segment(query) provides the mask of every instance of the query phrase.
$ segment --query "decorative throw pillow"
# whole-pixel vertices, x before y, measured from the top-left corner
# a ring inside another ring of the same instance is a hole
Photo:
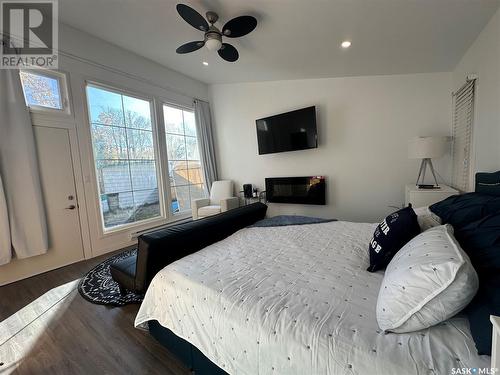
[[[478,277],[468,257],[453,236],[453,228],[449,225],[444,225],[427,230],[416,237],[407,244],[396,254],[388,266],[379,293],[376,310],[377,320],[380,328],[386,331],[401,333],[424,329],[439,323],[453,316],[467,306],[478,290]]]
[[[475,192],[480,193],[497,196],[500,196],[500,192],[499,188],[500,182],[500,171],[492,173],[486,172],[480,172],[476,173],[475,178]]]
[[[429,207],[432,212],[441,218],[442,223],[445,224],[449,223],[453,226],[456,234],[463,226],[480,219],[490,214],[500,211],[500,196],[495,196],[478,193],[467,193],[460,195],[456,195],[449,197],[444,200],[434,204]]]
[[[414,211],[417,216],[417,220],[419,225],[422,232],[426,230],[437,226],[442,225],[441,219],[438,216],[431,212],[428,206],[423,207],[415,208],[414,207]]]
[[[369,245],[370,265],[366,271],[373,272],[385,268],[389,263],[396,252],[400,250],[407,242],[420,233],[420,228],[417,220],[417,216],[411,207],[411,205],[387,216],[377,227],[371,240]]]
[[[456,237],[461,246],[469,256],[473,265],[478,271],[484,269],[496,269],[500,270],[500,211],[494,214],[489,215],[477,221],[471,223],[463,227],[456,233]]]

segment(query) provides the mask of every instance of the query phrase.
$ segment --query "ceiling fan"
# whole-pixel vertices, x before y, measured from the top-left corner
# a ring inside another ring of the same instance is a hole
[[[206,12],[206,19],[195,10],[184,4],[178,4],[176,8],[180,16],[189,24],[195,28],[204,32],[204,40],[189,42],[177,48],[176,51],[179,54],[183,54],[193,52],[205,46],[212,51],[217,51],[220,57],[229,62],[234,62],[239,59],[239,54],[236,48],[230,44],[222,42],[222,37],[235,38],[241,37],[253,31],[257,25],[257,20],[251,16],[241,16],[234,18],[226,23],[220,31],[214,24],[219,18],[216,12],[210,11]]]

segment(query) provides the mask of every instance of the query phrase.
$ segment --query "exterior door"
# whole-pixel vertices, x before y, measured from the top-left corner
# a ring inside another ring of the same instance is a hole
[[[20,260],[15,259],[10,263],[0,267],[0,285],[2,285],[73,263],[84,259],[84,254],[78,210],[78,204],[74,176],[69,133],[68,129],[35,126],[34,131],[38,157],[43,195],[48,224],[49,242],[49,251],[45,254]]]

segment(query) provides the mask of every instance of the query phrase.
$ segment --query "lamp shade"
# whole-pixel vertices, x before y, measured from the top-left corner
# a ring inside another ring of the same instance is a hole
[[[439,158],[445,155],[447,151],[447,137],[420,137],[409,141],[408,148],[408,157],[411,159],[424,159],[428,158],[431,159],[435,158]]]

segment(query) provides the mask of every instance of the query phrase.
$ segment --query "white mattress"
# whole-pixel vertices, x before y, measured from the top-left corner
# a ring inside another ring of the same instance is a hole
[[[169,265],[156,275],[149,288],[136,318],[135,325],[145,327],[145,321],[154,320],[194,345],[216,364],[230,374],[448,374],[456,367],[490,367],[490,356],[478,356],[465,318],[456,317],[439,326],[409,334],[385,334],[378,327],[375,314],[376,301],[383,274],[367,272],[368,260],[367,246],[376,225],[344,222],[330,222],[310,225],[244,229],[224,240]]]

